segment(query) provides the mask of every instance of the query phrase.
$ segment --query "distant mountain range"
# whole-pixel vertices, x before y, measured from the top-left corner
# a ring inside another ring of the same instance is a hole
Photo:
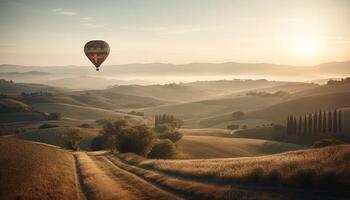
[[[295,76],[308,74],[311,75],[315,74],[324,75],[350,75],[350,61],[346,61],[342,62],[331,62],[313,66],[298,66],[282,65],[266,63],[241,63],[231,62],[214,64],[216,63],[196,63],[176,65],[174,64],[154,63],[146,64],[130,64],[107,66],[101,66],[101,74],[136,74],[159,75],[202,75],[225,74],[223,75],[232,74],[263,75],[273,76],[271,75],[284,76],[282,75],[291,76]],[[1,73],[12,72],[30,72],[32,71],[54,73],[73,74],[96,74],[93,67],[83,66],[52,66],[48,67],[28,66],[10,65],[4,64],[0,66]]]

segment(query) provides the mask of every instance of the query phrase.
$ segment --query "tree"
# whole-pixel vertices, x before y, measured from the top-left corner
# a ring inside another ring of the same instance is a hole
[[[322,120],[323,122],[322,117],[322,111],[320,110],[318,114],[318,133],[322,133]]]
[[[153,147],[149,154],[148,153],[148,158],[159,159],[172,159],[176,157],[178,153],[178,151],[174,143],[172,142],[168,139],[164,139],[157,142],[156,143]]]
[[[317,114],[315,111],[314,115],[313,124],[313,134],[316,135],[317,133],[318,121]]]
[[[309,113],[308,122],[308,135],[312,135],[312,124],[313,126],[312,121],[312,115],[313,114]]]
[[[235,111],[232,115],[233,119],[235,120],[239,120],[243,118],[245,114],[243,113],[245,112],[238,111],[236,113]]]
[[[327,129],[328,133],[331,133],[332,131],[332,114],[330,110],[328,113],[328,118]]]
[[[181,139],[182,139],[183,136],[184,135],[179,132],[175,131],[176,132],[170,132],[162,134],[157,137],[160,139],[168,139],[174,143],[175,143]]]
[[[79,129],[73,129],[73,131],[72,129],[68,135],[68,138],[65,139],[66,144],[67,148],[72,150],[75,151],[79,150],[79,145],[82,139],[82,138],[79,134]]]
[[[322,128],[322,132],[325,133],[327,132],[327,119],[326,115],[327,117],[326,112],[323,112],[323,119]]]
[[[302,118],[303,117],[299,116],[299,122],[298,131],[298,135],[302,135]]]
[[[337,120],[338,114],[336,108],[333,113],[333,132],[335,135],[338,131],[338,118]]]
[[[342,131],[342,112],[340,109],[338,113],[339,114],[338,119],[338,130],[340,134]]]
[[[139,125],[137,126],[131,127],[127,127],[123,129],[118,137],[117,144],[117,148],[121,153],[132,152],[142,156],[146,157],[151,150],[154,143],[155,138],[151,130],[148,126],[144,125]]]
[[[306,135],[307,135],[308,130],[307,117],[305,114],[304,121],[304,127],[303,134]]]

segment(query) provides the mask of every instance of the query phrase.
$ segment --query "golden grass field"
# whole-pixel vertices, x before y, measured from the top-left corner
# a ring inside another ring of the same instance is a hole
[[[134,162],[138,166],[163,172],[166,174],[179,176],[188,179],[221,183],[250,185],[271,186],[292,187],[302,189],[312,188],[313,189],[324,190],[349,191],[350,187],[350,172],[349,168],[350,162],[350,145],[340,145],[325,148],[294,151],[280,154],[256,157],[248,157],[224,159],[209,159],[187,160],[149,160]],[[123,159],[131,159],[126,157]]]
[[[305,148],[305,146],[288,143],[273,141],[258,139],[237,138],[233,138],[229,131],[224,129],[181,129],[180,132],[184,134],[184,137],[177,143],[183,153],[188,157],[196,159],[213,158],[229,158],[251,156],[258,156],[272,154],[301,149]]]
[[[0,138],[0,190],[0,195],[1,199],[38,199],[71,200],[78,199],[76,187],[74,167],[74,161],[72,155],[68,152],[55,147],[38,144],[10,138]]]

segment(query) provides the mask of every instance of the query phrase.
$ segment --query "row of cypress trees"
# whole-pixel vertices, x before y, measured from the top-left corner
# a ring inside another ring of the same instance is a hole
[[[175,119],[173,115],[163,114],[159,114],[161,115],[155,115],[155,126],[159,125],[157,124],[162,124],[171,123],[175,122]]]
[[[336,134],[342,132],[342,110],[337,111],[336,109],[333,111],[323,111],[315,112],[314,114],[310,113],[305,115],[304,117],[302,116],[297,117],[293,115],[290,115],[287,120],[287,135],[306,135],[329,134]]]

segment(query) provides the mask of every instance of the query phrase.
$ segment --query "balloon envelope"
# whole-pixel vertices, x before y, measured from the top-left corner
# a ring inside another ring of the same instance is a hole
[[[104,41],[100,40],[93,40],[88,42],[87,42],[84,47],[84,50],[85,54],[91,62],[95,65],[96,69],[96,71],[98,71],[100,66],[105,60],[108,57],[110,49],[109,45]]]

